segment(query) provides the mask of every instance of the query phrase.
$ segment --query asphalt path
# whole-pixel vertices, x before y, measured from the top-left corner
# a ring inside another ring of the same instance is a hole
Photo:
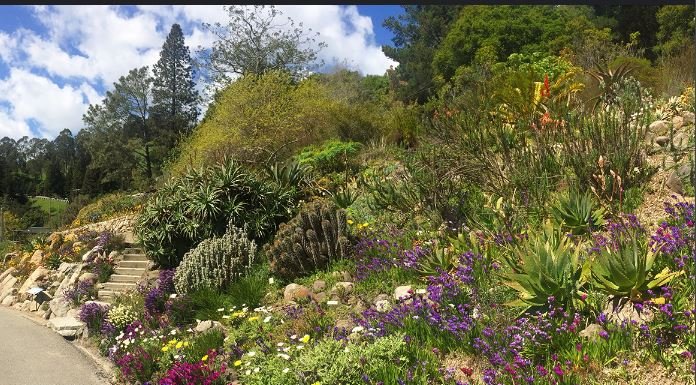
[[[29,319],[20,312],[0,307],[0,385],[100,385],[109,383],[99,376],[100,371],[94,362],[74,346],[52,330]]]

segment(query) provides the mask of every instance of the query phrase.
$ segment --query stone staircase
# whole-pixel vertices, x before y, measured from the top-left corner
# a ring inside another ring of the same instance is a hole
[[[135,289],[138,283],[146,274],[148,270],[149,261],[141,247],[137,247],[133,244],[128,244],[124,250],[122,258],[116,265],[114,274],[112,274],[108,282],[104,283],[102,287],[98,291],[98,299],[107,302],[117,294],[130,289]]]

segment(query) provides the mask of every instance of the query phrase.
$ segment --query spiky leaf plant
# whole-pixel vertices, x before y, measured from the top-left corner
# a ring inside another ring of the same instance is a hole
[[[584,235],[603,226],[605,223],[604,219],[605,211],[602,207],[597,206],[589,194],[575,191],[571,191],[560,196],[556,202],[552,206],[550,211],[555,222],[564,229],[571,232],[574,235]]]

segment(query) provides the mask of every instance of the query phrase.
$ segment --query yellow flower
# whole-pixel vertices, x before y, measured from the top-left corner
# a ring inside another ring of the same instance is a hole
[[[203,356],[201,360],[203,361],[207,361],[208,357],[207,353],[206,355]]]
[[[189,346],[189,342],[187,341],[186,340],[183,344],[184,347],[188,347]]]
[[[168,345],[173,346],[177,343],[177,340],[175,339],[168,341]]]
[[[165,346],[161,348],[162,353],[163,352],[167,352],[169,349],[169,347],[167,346]]]
[[[303,336],[300,340],[301,342],[306,344],[307,343],[309,342],[310,338],[310,336],[306,334],[306,335]]]
[[[248,321],[254,321],[259,320],[260,317],[258,316],[254,316],[249,318],[248,317]]]
[[[370,225],[368,224],[370,223],[366,222],[362,224],[363,227],[367,227]]]
[[[347,220],[347,224],[351,225],[355,222],[353,220],[349,219]]]
[[[176,348],[179,349],[183,346],[183,342],[179,342],[176,344]]]
[[[234,366],[240,366],[242,363],[242,361],[240,360],[238,360],[234,362]]]
[[[315,382],[311,385],[321,385],[319,381]]]

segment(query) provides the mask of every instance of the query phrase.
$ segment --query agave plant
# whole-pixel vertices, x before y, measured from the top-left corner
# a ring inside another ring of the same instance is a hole
[[[589,194],[572,191],[559,197],[558,201],[551,207],[551,214],[556,223],[574,235],[583,235],[601,227],[605,224],[604,218],[605,214],[604,208],[596,206],[592,198]]]
[[[532,235],[524,242],[512,248],[512,256],[505,257],[507,263],[512,271],[501,274],[505,285],[512,288],[518,292],[520,299],[507,303],[511,306],[523,306],[526,310],[530,308],[544,308],[549,302],[549,298],[553,297],[556,303],[560,303],[571,309],[574,305],[574,300],[579,297],[581,288],[584,283],[582,276],[582,267],[579,257],[579,250],[560,229],[547,222],[542,233]]]
[[[432,251],[421,257],[416,268],[417,271],[422,275],[429,276],[438,274],[442,271],[448,271],[454,267],[456,261],[455,254],[452,247],[441,247],[436,239],[433,246]]]
[[[275,163],[265,168],[265,171],[268,177],[274,181],[279,185],[283,187],[296,187],[301,185],[305,180],[305,176],[307,169],[306,167],[301,165],[296,161],[294,161],[284,164]]]
[[[343,209],[346,209],[356,201],[359,195],[357,191],[352,189],[346,186],[335,193],[330,193],[333,201],[337,206]]]
[[[638,240],[635,232],[628,235],[629,240],[620,240],[615,249],[609,246],[601,249],[599,255],[591,262],[591,274],[593,283],[596,288],[608,294],[616,296],[627,297],[632,301],[637,302],[641,301],[644,291],[665,285],[683,272],[671,272],[666,268],[653,276],[652,269],[659,247],[655,251],[646,245],[644,240]]]
[[[610,105],[613,102],[616,96],[616,89],[615,85],[627,79],[634,69],[633,67],[630,67],[628,63],[623,63],[614,69],[598,64],[595,65],[596,69],[587,72],[590,76],[597,80],[599,84],[600,94],[591,99],[595,101],[592,109],[596,109],[601,103],[603,101]]]

